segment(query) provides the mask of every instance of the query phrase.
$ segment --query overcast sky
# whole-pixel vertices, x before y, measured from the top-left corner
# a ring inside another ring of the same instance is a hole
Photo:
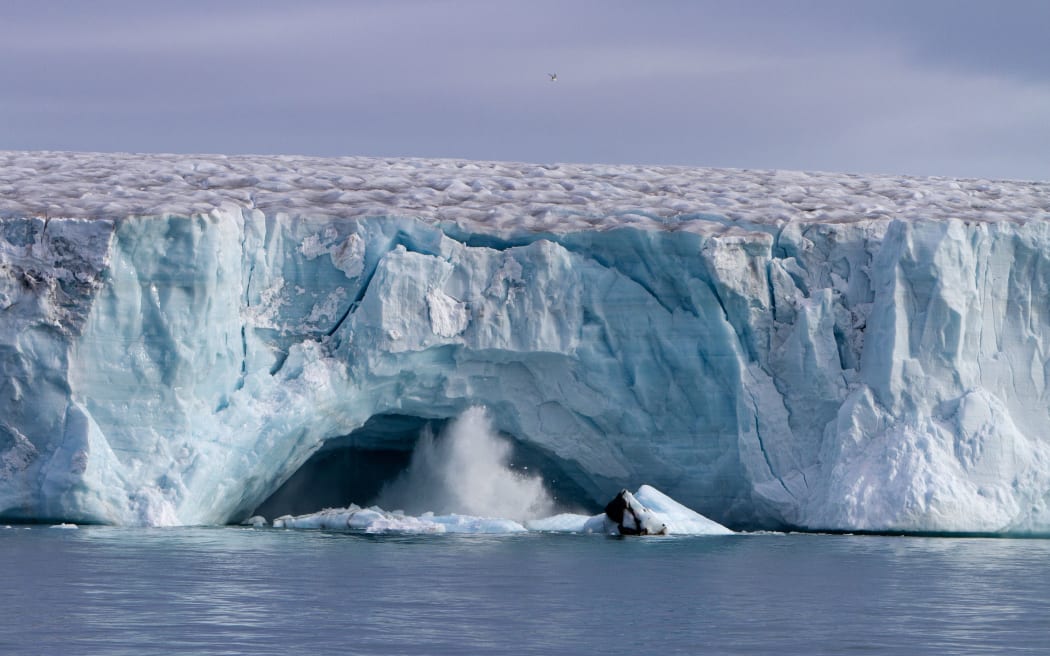
[[[77,2],[0,0],[0,148],[195,153],[262,153],[446,157],[551,162],[649,163],[1050,180],[1050,0],[977,0],[556,1],[215,1],[146,2],[139,0]]]

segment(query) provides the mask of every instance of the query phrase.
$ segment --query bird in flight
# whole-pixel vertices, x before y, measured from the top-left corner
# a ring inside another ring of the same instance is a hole
[[[548,73],[548,77],[549,76],[551,81],[553,82],[557,81],[557,73]]]

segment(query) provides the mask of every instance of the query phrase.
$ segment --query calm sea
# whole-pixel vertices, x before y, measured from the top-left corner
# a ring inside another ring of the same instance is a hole
[[[230,528],[198,529],[126,529],[95,527],[66,530],[37,527],[0,529],[0,654],[631,654],[974,654],[1047,653],[1050,649],[1050,540],[1028,540],[779,535],[630,539],[567,535],[378,537],[332,533]]]

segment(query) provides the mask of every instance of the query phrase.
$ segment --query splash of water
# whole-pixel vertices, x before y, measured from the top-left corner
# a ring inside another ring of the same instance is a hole
[[[528,475],[514,470],[508,465],[513,445],[495,431],[484,409],[472,406],[452,422],[436,438],[428,426],[424,431],[414,451],[408,469],[380,492],[376,503],[383,508],[400,508],[413,515],[431,511],[439,514],[455,513],[487,517],[496,517],[523,521],[555,514],[555,503],[540,477]]]

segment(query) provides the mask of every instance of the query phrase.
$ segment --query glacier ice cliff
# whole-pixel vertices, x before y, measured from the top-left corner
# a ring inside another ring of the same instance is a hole
[[[618,489],[648,482],[703,514],[732,527],[1047,534],[1050,522],[1050,184],[662,167],[548,166],[443,160],[0,153],[0,517],[126,524],[208,524],[242,520],[318,454],[341,452],[347,459],[411,451],[421,421],[446,419],[483,404],[496,426],[588,503],[602,502]]]

